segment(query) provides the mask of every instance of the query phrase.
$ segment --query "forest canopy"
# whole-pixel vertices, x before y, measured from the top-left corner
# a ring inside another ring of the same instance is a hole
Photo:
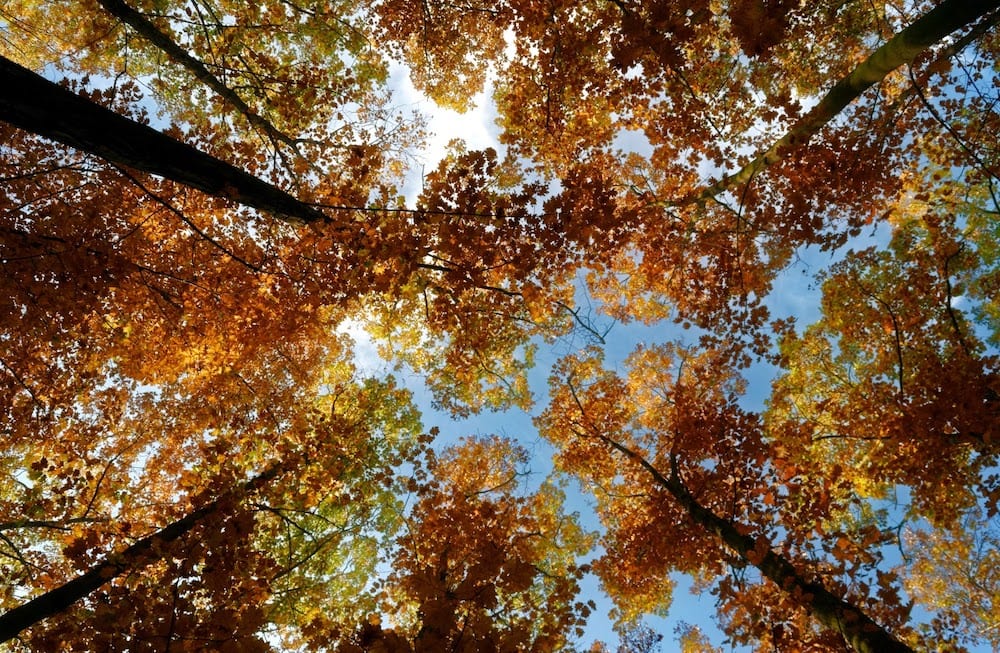
[[[664,634],[685,651],[970,651],[1000,648],[1000,48],[1000,0],[887,2],[755,0],[356,0],[7,0],[0,9],[0,638],[12,651],[655,651]],[[462,111],[485,89],[496,106],[498,146],[477,151],[457,139],[434,170],[420,170],[426,124],[399,99],[398,70],[439,107]],[[644,621],[685,599],[673,586],[684,575],[715,610],[703,620],[660,635]],[[582,588],[596,577],[621,641],[588,641],[586,627],[598,604]],[[388,364],[376,371],[357,364],[359,341],[370,338]],[[488,414],[497,434],[462,432],[462,418]],[[427,428],[417,404],[427,392],[443,424]],[[527,433],[503,427],[516,414],[534,418]],[[402,187],[417,178],[419,194],[407,199]]]

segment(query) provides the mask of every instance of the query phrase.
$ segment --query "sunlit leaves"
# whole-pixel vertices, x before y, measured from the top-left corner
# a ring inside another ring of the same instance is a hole
[[[509,11],[502,3],[488,2],[455,3],[434,1],[415,3],[398,0],[381,0],[374,3],[378,21],[376,36],[392,53],[400,55],[409,65],[410,77],[415,86],[441,105],[461,112],[469,108],[469,100],[483,89],[487,74],[494,69],[504,48],[503,28],[509,17]]]
[[[54,75],[119,113],[171,124],[169,134],[280,186],[325,212],[312,226],[293,226],[6,128],[2,149],[0,366],[3,439],[0,526],[4,608],[41,594],[169,523],[211,506],[186,532],[110,569],[105,586],[28,634],[38,648],[266,647],[401,650],[551,650],[569,647],[591,608],[576,597],[593,540],[566,511],[563,485],[527,477],[528,454],[512,441],[480,436],[432,454],[406,392],[390,379],[358,379],[342,324],[363,324],[390,365],[421,376],[437,405],[458,415],[531,406],[537,349],[558,341],[561,355],[538,427],[556,448],[555,463],[592,493],[603,528],[597,571],[633,648],[654,648],[656,637],[633,624],[668,607],[676,571],[715,595],[720,623],[731,643],[791,650],[877,650],[987,633],[996,625],[962,593],[988,605],[996,541],[972,519],[997,511],[997,323],[995,16],[953,34],[838,106],[815,102],[928,7],[828,2],[509,0],[498,3],[135,1],[133,14],[110,2],[6,3],[0,53]],[[408,208],[394,187],[417,129],[393,108],[385,82],[387,56],[402,57],[414,82],[442,104],[460,108],[492,77],[505,153],[452,148]],[[800,258],[821,268],[822,313],[811,326],[770,318],[785,289],[775,282]],[[616,363],[622,350],[579,304],[595,299],[598,319],[689,327],[683,346],[657,334]],[[762,360],[781,365],[766,412],[748,404],[746,382]],[[910,597],[937,612],[927,630],[912,626]],[[681,646],[708,651],[709,642],[688,628]],[[900,537],[908,521],[928,534],[917,543]],[[239,490],[267,469],[269,482]]]
[[[581,530],[574,516],[563,513],[564,494],[556,484],[545,483],[533,493],[523,493],[520,484],[520,468],[526,460],[526,451],[508,441],[495,437],[471,440],[449,450],[429,469],[433,474],[430,484],[420,489],[393,558],[392,572],[386,582],[387,602],[396,634],[405,634],[415,651],[460,650],[515,650],[536,651],[561,650],[568,642],[567,637],[583,624],[592,607],[574,600],[583,571],[576,561],[592,544],[591,536]]]
[[[932,625],[935,636],[969,644],[985,641],[996,647],[1000,641],[997,624],[997,607],[1000,600],[1000,555],[996,521],[987,519],[978,511],[972,511],[961,523],[952,528],[939,530],[913,530],[906,539],[907,552],[911,559],[905,584],[908,592],[923,606],[935,612],[935,619]]]
[[[862,494],[878,494],[881,483],[903,482],[916,488],[923,508],[943,518],[969,501],[964,489],[976,483],[977,471],[995,459],[996,358],[985,354],[979,336],[962,307],[963,281],[979,273],[975,245],[964,238],[953,216],[922,212],[918,217],[901,218],[888,249],[854,252],[832,269],[824,284],[824,318],[799,337],[789,336],[783,352],[791,373],[780,382],[772,407],[808,424],[809,443],[794,444],[847,470],[866,470],[857,481]],[[942,469],[928,474],[931,462]]]

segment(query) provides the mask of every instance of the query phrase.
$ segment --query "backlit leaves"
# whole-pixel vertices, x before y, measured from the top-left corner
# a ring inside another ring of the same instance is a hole
[[[576,596],[594,540],[567,509],[569,484],[530,477],[526,450],[503,438],[477,437],[430,446],[407,391],[390,378],[361,378],[344,325],[364,325],[390,366],[421,376],[437,405],[460,417],[547,401],[535,420],[559,468],[591,493],[602,527],[597,572],[627,641],[652,649],[658,638],[636,625],[645,613],[666,613],[678,571],[715,596],[718,622],[731,644],[786,650],[898,650],[990,640],[992,530],[1000,492],[996,470],[998,277],[995,5],[954,0],[907,5],[764,1],[613,2],[509,0],[499,3],[100,2],[15,2],[0,9],[0,54],[54,77],[91,101],[137,119],[279,188],[317,211],[308,225],[292,224],[218,198],[4,126],[0,162],[0,344],[0,561],[8,610],[98,568],[101,583],[27,631],[18,646],[133,649],[538,650],[570,649],[592,607]],[[493,81],[503,153],[454,145],[408,208],[395,188],[420,127],[395,107],[386,83],[389,57],[401,59],[415,84],[441,104],[463,109],[487,79]],[[796,324],[784,310],[814,297],[787,297],[783,283],[798,261],[820,268],[820,310],[812,324]],[[548,395],[530,385],[541,347],[559,349]],[[603,321],[644,324],[648,341],[621,343]],[[765,410],[748,399],[760,394],[762,362],[779,366]],[[930,13],[960,23],[916,48]],[[687,650],[712,650],[710,642],[692,627],[679,633]],[[913,604],[934,611],[925,626]]]
[[[362,628],[337,649],[354,652],[366,642],[382,640],[389,650],[532,651],[563,650],[568,643],[567,637],[581,627],[593,606],[574,601],[584,569],[575,562],[592,544],[591,536],[581,530],[574,517],[563,512],[564,493],[555,484],[545,483],[534,493],[524,494],[520,491],[519,468],[526,460],[526,452],[510,442],[496,437],[468,440],[466,444],[448,450],[430,469],[434,479],[420,490],[392,560],[393,569],[384,586],[393,630]]]

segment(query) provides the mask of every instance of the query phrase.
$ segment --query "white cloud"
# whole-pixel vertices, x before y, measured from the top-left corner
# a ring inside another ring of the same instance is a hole
[[[433,101],[414,87],[407,68],[400,64],[393,64],[390,68],[389,84],[402,106],[418,111],[425,118],[428,136],[424,149],[418,154],[414,167],[408,175],[403,189],[408,205],[412,205],[421,191],[423,175],[433,171],[445,155],[449,143],[456,139],[463,141],[470,150],[492,148],[500,150],[496,122],[497,110],[492,98],[492,80],[488,79],[484,90],[473,96],[469,110],[463,113],[437,106]]]

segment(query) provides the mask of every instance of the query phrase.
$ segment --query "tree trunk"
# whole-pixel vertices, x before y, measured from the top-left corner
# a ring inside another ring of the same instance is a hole
[[[754,176],[769,166],[786,158],[799,146],[805,143],[867,89],[884,79],[889,73],[899,67],[913,62],[918,55],[956,31],[965,27],[997,10],[1000,0],[945,0],[876,50],[849,74],[837,82],[823,97],[820,102],[797,121],[787,133],[740,170],[676,202],[664,201],[666,205],[677,206],[704,201],[750,182]],[[987,20],[997,20],[995,15]]]
[[[328,216],[284,191],[232,165],[176,140],[152,128],[117,114],[58,85],[7,59],[0,57],[0,86],[18,91],[0,93],[0,119],[17,127],[129,168],[148,172],[219,197],[270,213],[293,223],[329,222]]]
[[[163,545],[177,540],[189,532],[234,498],[259,489],[276,476],[282,468],[276,464],[245,483],[237,490],[224,495],[136,542],[122,551],[113,553],[81,575],[7,612],[0,616],[0,644],[16,637],[24,630],[51,616],[61,612],[111,580],[125,573],[143,568],[162,557],[168,551]]]
[[[192,56],[139,12],[121,0],[98,0],[99,4],[107,11],[132,28],[166,55],[174,62],[186,69],[200,81],[209,87],[241,113],[251,125],[260,129],[273,139],[295,147],[295,140],[281,132],[247,105],[238,94],[209,71],[202,62]]]
[[[913,649],[900,641],[856,606],[831,592],[818,583],[805,579],[788,559],[775,553],[769,546],[763,551],[759,551],[755,538],[743,534],[731,520],[724,519],[698,503],[679,477],[675,460],[671,459],[671,473],[667,477],[641,455],[611,438],[598,434],[598,438],[644,468],[658,485],[664,488],[681,506],[693,521],[717,537],[745,561],[759,570],[764,577],[773,582],[783,591],[800,597],[805,609],[825,627],[840,634],[848,644],[860,653],[914,653]]]

